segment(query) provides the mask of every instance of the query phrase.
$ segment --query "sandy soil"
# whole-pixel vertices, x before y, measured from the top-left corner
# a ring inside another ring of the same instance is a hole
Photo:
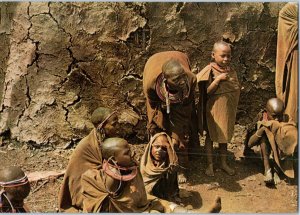
[[[191,168],[188,174],[188,183],[180,186],[182,195],[187,197],[182,198],[182,204],[188,208],[193,208],[205,211],[213,201],[217,194],[222,198],[222,213],[297,213],[298,209],[298,185],[284,180],[275,187],[266,187],[263,181],[262,166],[260,160],[256,158],[244,159],[242,155],[243,147],[243,136],[244,128],[240,126],[236,126],[235,136],[232,143],[228,146],[229,150],[229,164],[234,167],[237,173],[235,176],[229,176],[217,167],[215,177],[211,178],[204,174],[205,164],[205,155],[203,145],[191,163]],[[74,149],[61,149],[35,148],[11,142],[9,142],[0,147],[0,158],[1,166],[17,165],[22,167],[26,173],[37,171],[54,170],[56,171],[65,169],[70,155]],[[57,212],[57,198],[59,190],[63,177],[53,180],[43,180],[31,184],[32,187],[30,196],[25,200],[33,212]],[[131,146],[139,158],[146,144],[140,144]],[[216,164],[218,160],[216,156]]]

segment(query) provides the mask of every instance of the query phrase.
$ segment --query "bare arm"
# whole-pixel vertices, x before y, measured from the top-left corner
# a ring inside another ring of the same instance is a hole
[[[228,76],[228,73],[223,73],[214,78],[213,82],[208,86],[207,90],[207,94],[211,94],[216,90],[218,86],[221,81],[227,80]]]
[[[249,138],[248,147],[250,147],[250,148],[254,146],[259,144],[259,142],[261,139],[264,133],[265,129],[266,128],[262,127],[256,131],[255,134],[254,134]]]

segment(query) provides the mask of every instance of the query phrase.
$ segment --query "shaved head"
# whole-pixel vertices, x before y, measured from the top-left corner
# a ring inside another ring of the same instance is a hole
[[[183,74],[185,73],[183,68],[179,61],[175,59],[171,59],[167,61],[163,64],[162,68],[162,72],[163,72],[165,77],[168,78],[173,76],[177,76],[178,75]]]
[[[230,44],[223,41],[219,41],[215,43],[214,42],[213,51],[214,52],[215,52],[220,48],[218,47],[225,46],[231,49],[231,45]]]
[[[0,181],[3,182],[7,182],[15,180],[20,179],[25,176],[25,174],[20,167],[14,166],[10,166],[0,170]]]
[[[126,140],[122,138],[114,137],[112,138],[108,138],[103,141],[100,146],[101,148],[102,155],[104,159],[107,159],[115,155],[115,153],[118,149],[126,144],[128,144]]]
[[[284,109],[284,104],[280,99],[276,98],[272,98],[267,101],[266,109],[271,112],[273,112],[277,115],[279,115],[283,113]]]
[[[95,127],[96,127],[105,120],[105,118],[109,116],[113,111],[111,109],[103,107],[99,107],[92,113],[91,120]]]

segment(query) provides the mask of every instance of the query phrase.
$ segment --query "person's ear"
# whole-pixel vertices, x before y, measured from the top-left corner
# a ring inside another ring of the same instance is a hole
[[[213,52],[212,51],[211,56],[214,60],[215,57],[215,53]]]

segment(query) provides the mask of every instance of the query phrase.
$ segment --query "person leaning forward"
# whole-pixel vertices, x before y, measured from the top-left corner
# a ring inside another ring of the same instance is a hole
[[[108,137],[112,137],[117,135],[119,126],[118,121],[117,112],[113,111],[108,108],[103,107],[99,107],[94,111],[92,115],[91,120],[95,128],[90,132],[90,134],[81,140],[75,149],[70,158],[59,195],[58,199],[59,203],[59,210],[62,212],[77,212],[82,211],[82,196],[80,192],[81,188],[80,180],[82,175],[86,170],[91,169],[95,169],[99,170],[102,165],[102,156],[101,151],[99,147],[104,140]]]
[[[195,106],[194,96],[196,84],[196,76],[191,72],[188,58],[186,54],[178,51],[167,51],[154,54],[154,55],[149,58],[145,66],[143,74],[143,89],[146,99],[147,113],[148,121],[147,126],[148,134],[152,136],[159,132],[165,131],[171,138],[174,144],[177,148],[179,164],[186,169],[188,168],[188,149],[193,149],[198,146],[199,148],[199,140],[197,132],[197,123],[192,120],[197,120]],[[178,182],[182,183],[186,182],[185,171],[181,170],[178,175]]]

